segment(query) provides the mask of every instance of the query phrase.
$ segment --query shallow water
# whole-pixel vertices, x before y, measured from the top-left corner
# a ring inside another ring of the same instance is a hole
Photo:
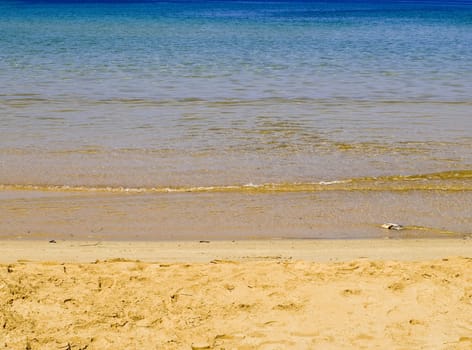
[[[431,228],[430,235],[453,231],[460,235],[471,233],[472,145],[472,69],[472,6],[467,2],[317,2],[129,2],[1,1],[0,8],[0,202],[3,235],[10,236],[32,233],[99,235],[86,227],[103,226],[108,238],[138,235],[150,239],[178,237],[381,237],[388,234],[377,228],[384,221],[396,220],[408,226]],[[157,214],[161,202],[168,203],[166,215]],[[70,211],[78,197],[84,211]],[[404,235],[423,235],[425,230],[406,230]],[[51,199],[62,198],[53,205],[54,213],[48,210]],[[207,199],[218,209],[207,207]]]

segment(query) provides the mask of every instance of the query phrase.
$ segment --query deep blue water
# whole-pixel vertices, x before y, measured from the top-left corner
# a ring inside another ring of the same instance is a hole
[[[472,82],[470,59],[472,55],[472,6],[464,2],[391,2],[317,2],[229,1],[121,2],[11,1],[2,3],[0,11],[0,93],[6,95],[32,93],[44,96],[90,96],[106,98],[140,98],[163,99],[197,98],[215,100],[226,98],[305,97],[312,98],[415,99],[463,100],[469,98]]]

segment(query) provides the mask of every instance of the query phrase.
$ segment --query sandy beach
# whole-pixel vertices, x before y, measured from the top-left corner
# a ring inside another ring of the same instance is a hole
[[[7,349],[323,349],[371,348],[394,349],[471,349],[472,342],[472,240],[355,240],[349,241],[267,240],[263,241],[159,242],[95,242],[61,241],[54,243],[34,241],[3,241],[0,247],[0,347]]]

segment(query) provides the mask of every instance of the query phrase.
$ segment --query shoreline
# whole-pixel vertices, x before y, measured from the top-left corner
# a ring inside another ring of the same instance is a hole
[[[46,240],[0,240],[0,263],[9,263],[17,261],[39,262],[43,261],[78,262],[83,263],[111,259],[139,260],[145,262],[207,263],[213,260],[232,260],[236,261],[259,260],[299,260],[317,262],[344,262],[357,259],[410,261],[438,259],[449,257],[472,257],[472,239],[457,239],[439,238],[437,239],[364,239],[342,240],[282,239],[252,240],[153,241],[92,241],[58,240],[54,243],[50,243]]]

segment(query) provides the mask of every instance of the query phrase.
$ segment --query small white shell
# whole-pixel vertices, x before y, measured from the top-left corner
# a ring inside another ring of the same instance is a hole
[[[382,228],[392,230],[401,230],[405,228],[402,225],[393,223],[386,223],[381,225]]]

